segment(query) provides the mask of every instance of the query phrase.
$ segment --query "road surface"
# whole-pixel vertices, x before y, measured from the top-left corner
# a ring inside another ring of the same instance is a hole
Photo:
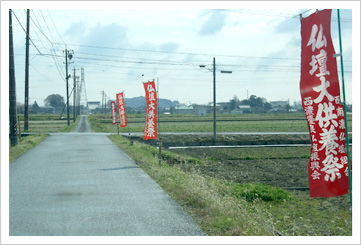
[[[71,132],[62,134],[52,134],[46,140],[17,159],[10,165],[9,174],[9,226],[10,236],[145,236],[184,236],[189,235],[196,236],[205,235],[181,207],[172,200],[157,184],[124,153],[103,134]],[[84,116],[79,124],[77,130],[87,132],[91,130]]]

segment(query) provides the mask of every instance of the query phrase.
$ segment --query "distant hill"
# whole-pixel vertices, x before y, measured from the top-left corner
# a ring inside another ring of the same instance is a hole
[[[125,105],[134,109],[145,109],[146,107],[146,100],[144,96],[140,96],[140,97],[129,98],[125,98]],[[177,101],[173,101],[166,99],[161,99],[163,98],[159,99],[159,107],[162,108],[170,108],[171,106],[175,106],[179,104],[179,102]]]

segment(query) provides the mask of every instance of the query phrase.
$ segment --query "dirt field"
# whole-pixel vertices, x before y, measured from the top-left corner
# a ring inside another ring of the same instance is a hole
[[[167,159],[167,163],[180,165],[184,170],[191,169],[196,170],[207,176],[225,179],[229,181],[240,183],[260,183],[272,186],[306,191],[308,190],[308,166],[310,154],[310,146],[274,147],[269,145],[286,144],[309,144],[309,135],[219,135],[216,145],[230,146],[239,145],[243,147],[197,148],[173,149],[174,146],[213,146],[212,136],[192,135],[164,135],[162,139],[163,150],[165,150],[184,155],[200,160],[197,162],[186,162],[175,159]],[[139,137],[133,139],[155,146],[158,146],[158,141],[144,141]],[[267,145],[264,147],[256,147],[260,145]]]
[[[216,148],[186,149],[175,149],[170,151],[182,154],[185,154],[204,161],[207,165],[198,165],[188,166],[184,165],[185,168],[193,167],[202,172],[202,174],[212,177],[223,178],[230,181],[240,183],[251,183],[256,182],[270,185],[276,187],[308,187],[308,172],[307,168],[309,156],[309,147],[277,147],[265,148]]]

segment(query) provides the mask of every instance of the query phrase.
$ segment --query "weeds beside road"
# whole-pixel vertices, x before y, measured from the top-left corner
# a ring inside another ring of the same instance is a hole
[[[22,138],[22,139],[17,146],[11,147],[10,146],[10,142],[9,145],[9,163],[13,162],[16,158],[20,156],[30,149],[34,147],[43,141],[48,135],[46,134],[38,134],[36,135],[32,135],[25,137]]]
[[[208,235],[251,235],[322,236],[352,236],[352,224],[350,210],[349,195],[330,198],[310,198],[307,190],[301,191],[278,188],[285,186],[308,186],[307,166],[310,148],[304,147],[286,149],[282,148],[256,149],[242,149],[238,148],[228,149],[166,150],[162,149],[162,167],[158,166],[158,150],[154,141],[149,145],[134,140],[132,146],[129,140],[117,135],[113,135],[109,137],[128,154],[178,202],[182,204],[185,208]],[[307,140],[307,136],[274,136],[242,136],[242,141],[248,141],[255,144],[260,140],[272,141]],[[162,140],[170,145],[177,141],[181,145],[198,142],[208,141],[199,135],[177,135],[175,136],[163,136]],[[296,125],[291,120],[279,121],[280,127],[286,131],[303,132],[307,122],[297,119]],[[271,131],[266,122],[249,121],[245,132],[250,132],[254,125],[263,125],[266,127],[258,127],[257,131]],[[93,122],[98,129],[108,132],[113,125],[101,122],[94,115]],[[199,122],[188,126],[191,132],[198,132],[205,122]],[[228,136],[223,136],[218,139],[231,142],[235,138]],[[178,131],[178,127],[183,122],[173,122],[173,129]],[[242,122],[232,121],[237,125],[230,128],[237,128]],[[165,122],[161,126],[161,132],[165,132],[164,127]],[[274,163],[278,166],[278,170],[273,168]],[[208,121],[208,127],[213,123]],[[292,165],[292,169],[287,167]]]
[[[23,154],[27,151],[43,141],[48,135],[48,133],[61,132],[69,132],[76,126],[79,121],[79,117],[75,122],[71,121],[69,127],[66,120],[59,120],[59,115],[51,114],[35,114],[31,115],[30,114],[29,130],[25,131],[33,134],[24,137],[19,138],[19,142],[17,146],[11,147],[9,141],[9,163],[13,162],[15,159]],[[24,132],[23,116],[21,116],[20,119],[21,128],[21,132]]]
[[[250,204],[244,199],[239,199],[229,194],[233,190],[226,182],[219,180],[205,177],[195,172],[184,172],[179,167],[171,166],[163,162],[162,167],[158,167],[158,159],[156,155],[156,148],[136,142],[131,146],[129,141],[121,136],[111,135],[110,138],[115,143],[130,156],[166,191],[191,214],[193,218],[208,235],[275,235],[276,231],[273,228],[272,224],[261,210]]]
[[[331,198],[316,198],[310,199],[307,191],[289,191],[269,185],[255,182],[245,183],[239,183],[225,177],[215,171],[211,177],[205,170],[209,163],[200,157],[195,158],[189,155],[179,154],[164,150],[162,152],[162,166],[158,167],[158,148],[134,141],[132,146],[129,140],[121,136],[111,134],[110,139],[115,143],[132,158],[165,190],[192,215],[193,219],[197,222],[208,235],[267,236],[281,235],[292,236],[352,236],[352,226],[349,208],[349,196],[347,195]],[[248,169],[238,170],[230,168],[225,171],[233,171],[233,176],[242,173],[247,173]],[[219,169],[223,165],[216,159]],[[263,166],[258,164],[260,170]]]

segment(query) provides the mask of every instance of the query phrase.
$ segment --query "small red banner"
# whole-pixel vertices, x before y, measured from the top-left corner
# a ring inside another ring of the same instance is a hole
[[[301,20],[301,73],[300,88],[303,106],[308,123],[312,145],[311,150],[308,168],[309,176],[310,197],[332,197],[347,194],[349,189],[348,174],[348,165],[346,149],[346,136],[344,110],[343,106],[340,100],[340,93],[336,58],[332,56],[335,54],[330,31],[331,10],[324,10],[313,14],[308,17]]]
[[[116,95],[116,99],[118,106],[118,110],[120,121],[120,127],[126,127],[127,125],[126,113],[125,109],[124,98],[124,93],[122,92],[117,94]]]
[[[146,140],[153,139],[157,139],[157,96],[156,89],[154,81],[143,83],[144,87],[146,96],[147,107],[146,112],[146,118],[144,131],[144,135],[143,139]]]
[[[112,119],[112,123],[113,125],[117,123],[116,120],[116,110],[115,101],[111,101],[111,107]]]

